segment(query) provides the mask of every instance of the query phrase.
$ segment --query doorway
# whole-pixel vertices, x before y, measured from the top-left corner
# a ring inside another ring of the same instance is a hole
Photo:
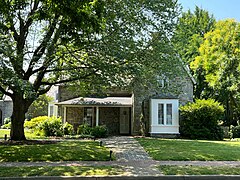
[[[120,134],[124,135],[128,135],[130,134],[130,130],[131,126],[130,124],[131,120],[130,122],[130,117],[131,113],[130,112],[130,108],[128,107],[121,107],[120,110]]]

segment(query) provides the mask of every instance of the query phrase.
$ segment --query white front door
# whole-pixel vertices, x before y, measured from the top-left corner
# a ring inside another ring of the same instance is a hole
[[[120,108],[120,134],[129,134],[130,132],[130,108],[128,107],[123,107],[125,108]]]

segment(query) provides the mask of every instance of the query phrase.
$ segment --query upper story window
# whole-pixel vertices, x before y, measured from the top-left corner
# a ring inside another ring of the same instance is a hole
[[[159,87],[163,88],[169,86],[169,81],[168,76],[167,78],[164,74],[160,76],[157,76],[157,80]]]

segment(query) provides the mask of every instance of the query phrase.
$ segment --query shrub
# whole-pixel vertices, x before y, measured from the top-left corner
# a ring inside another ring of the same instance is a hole
[[[99,138],[106,137],[107,135],[107,127],[105,126],[100,126],[90,127],[90,126],[86,124],[82,124],[84,125],[80,125],[78,128],[77,133],[79,135],[88,135],[93,136],[97,138]]]
[[[36,129],[38,125],[45,121],[50,117],[46,116],[40,116],[35,118],[34,118],[29,121],[25,121],[24,127],[30,129]]]
[[[10,129],[11,127],[11,122],[8,123],[1,126],[2,129]]]
[[[63,134],[63,130],[61,118],[59,118],[52,116],[54,117],[50,117],[42,123],[40,124],[39,129],[43,131],[44,136],[62,136]]]
[[[11,118],[9,117],[4,119],[4,124],[8,124],[11,123]]]
[[[231,125],[230,128],[229,135],[231,139],[234,138],[240,138],[240,125],[236,126]]]
[[[9,117],[4,119],[4,124],[0,127],[3,129],[10,129],[11,127],[11,118]]]
[[[223,106],[216,102],[212,99],[207,99],[209,100],[202,99],[204,100],[196,100],[196,102],[185,105],[180,108],[181,114],[182,119],[180,123],[180,132],[182,136],[187,138],[194,139],[201,139],[218,140],[222,140],[223,138],[223,131],[218,124],[219,121],[223,114],[224,110]]]
[[[95,126],[94,128],[93,126],[92,133],[91,135],[97,138],[102,138],[107,136],[107,131],[108,133],[107,128],[106,126]]]
[[[77,130],[77,134],[80,135],[91,135],[92,133],[92,128],[87,124],[82,124],[84,125],[80,125]]]
[[[72,125],[67,122],[63,124],[63,134],[66,135],[73,135],[74,134],[73,125]]]

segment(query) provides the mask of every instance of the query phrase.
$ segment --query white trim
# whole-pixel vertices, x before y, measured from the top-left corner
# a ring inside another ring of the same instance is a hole
[[[151,99],[150,102],[150,126],[149,133],[154,134],[152,133],[156,133],[161,134],[161,133],[168,134],[178,134],[179,132],[179,109],[178,111],[179,104],[179,100],[177,99]],[[164,124],[158,124],[158,108],[159,104],[163,104],[164,106]],[[167,122],[167,116],[166,118],[167,112],[167,104],[172,104],[172,124],[166,124]]]
[[[150,127],[181,127],[178,125],[150,125]]]
[[[96,107],[96,126],[99,126],[99,107]]]
[[[62,107],[64,108],[64,112],[63,115],[64,115],[63,119],[63,123],[66,123],[66,119],[67,107],[66,106]]]
[[[178,132],[179,133],[171,132],[148,132],[151,134],[181,134]]]
[[[106,106],[92,105],[71,105],[65,104],[61,106],[64,107],[101,107],[102,108],[107,107],[105,108],[114,107],[132,107],[132,105],[121,105],[123,106],[119,105]],[[55,105],[60,105],[56,103],[55,103]]]

